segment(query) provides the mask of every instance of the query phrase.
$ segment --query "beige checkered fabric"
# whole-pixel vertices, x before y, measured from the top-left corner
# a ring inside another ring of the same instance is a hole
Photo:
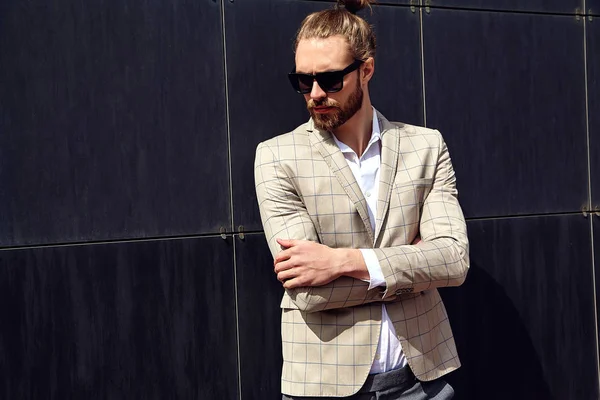
[[[294,396],[348,396],[357,392],[366,379],[375,355],[381,328],[381,303],[384,302],[412,371],[421,380],[433,380],[460,366],[446,311],[436,288],[459,285],[464,281],[469,264],[466,225],[457,197],[454,173],[446,145],[438,131],[399,123],[391,123],[378,113],[382,136],[381,167],[375,233],[371,231],[365,199],[345,159],[329,133],[315,128],[311,121],[288,133],[258,144],[255,162],[256,191],[266,238],[273,256],[280,251],[276,238],[312,240],[336,248],[374,248],[385,276],[386,286],[368,290],[368,283],[347,277],[340,278],[325,286],[286,290],[281,304],[283,352],[282,392]],[[410,245],[419,233],[422,239],[418,246]]]

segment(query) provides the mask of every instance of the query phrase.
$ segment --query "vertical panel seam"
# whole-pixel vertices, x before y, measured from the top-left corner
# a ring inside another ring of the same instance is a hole
[[[426,128],[427,126],[426,100],[425,77],[425,68],[424,45],[424,29],[423,8],[419,6],[420,32],[420,41],[421,63],[422,90],[422,99],[423,124]]]
[[[221,12],[221,16],[223,55],[224,81],[225,87],[226,126],[227,140],[229,176],[230,211],[231,221],[230,228],[233,233],[235,224],[234,217],[233,184],[232,173],[231,138],[230,119],[228,73],[226,34],[225,5],[225,0],[220,0]],[[237,262],[236,241],[236,235],[232,234],[232,239],[234,287],[234,307],[236,330],[236,348],[237,370],[238,380],[237,384],[238,388],[238,399],[242,400],[241,367],[240,344],[239,311],[238,296]]]
[[[590,232],[591,248],[591,257],[592,279],[593,290],[594,312],[595,341],[597,377],[597,386],[598,392],[600,395],[600,353],[599,342],[597,296],[595,263],[594,244],[594,217],[592,201],[591,164],[591,142],[590,137],[589,114],[588,74],[587,39],[587,18],[583,16],[583,38],[584,72],[585,113],[586,145],[587,154],[588,184],[588,199]],[[585,0],[583,0],[584,12],[587,5]]]
[[[227,56],[226,34],[225,23],[225,5],[223,0],[221,0],[221,21],[222,27],[223,61],[224,74],[225,94],[226,129],[228,157],[228,164],[229,172],[228,176],[229,182],[229,193],[231,222],[230,224],[231,232],[234,232],[234,224],[235,226],[234,217],[233,192],[232,173],[231,139],[230,122],[229,93],[228,79]]]
[[[589,220],[590,226],[591,253],[592,275],[593,292],[594,310],[595,332],[596,351],[597,377],[598,377],[597,384],[598,393],[600,396],[600,359],[599,355],[598,326],[597,298],[596,293],[595,259],[594,250],[594,214],[590,214]]]

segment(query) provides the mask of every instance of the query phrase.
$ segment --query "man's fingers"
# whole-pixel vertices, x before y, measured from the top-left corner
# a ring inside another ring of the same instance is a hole
[[[275,266],[274,271],[277,273],[291,269],[293,266],[291,262],[289,261],[282,261],[284,262],[279,262],[275,264]]]
[[[284,248],[286,249],[290,247],[292,247],[296,244],[296,240],[292,240],[277,238],[279,239],[276,239],[278,244]]]
[[[277,275],[277,279],[281,282],[283,283],[288,280],[295,278],[296,278],[297,274],[296,273],[293,269],[289,269],[278,273]]]
[[[275,264],[285,261],[291,258],[291,251],[289,250],[284,250],[280,252],[275,256],[274,263]]]
[[[287,280],[283,283],[283,287],[286,289],[292,289],[297,287],[301,287],[302,285],[300,282],[299,278],[295,278]]]

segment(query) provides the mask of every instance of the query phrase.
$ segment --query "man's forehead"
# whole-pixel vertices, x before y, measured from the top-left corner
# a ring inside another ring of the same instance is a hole
[[[311,73],[337,70],[345,68],[352,59],[348,43],[342,36],[334,36],[325,39],[317,38],[303,39],[299,41],[295,56],[296,68],[297,72]]]

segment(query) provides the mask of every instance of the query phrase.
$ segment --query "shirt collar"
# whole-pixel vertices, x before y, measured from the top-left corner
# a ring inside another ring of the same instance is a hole
[[[372,132],[371,137],[365,150],[365,154],[371,145],[381,139],[381,135],[379,123],[377,113],[374,107],[372,107],[373,111],[372,124]],[[354,152],[349,146],[342,142],[338,140],[336,136],[332,135],[337,145],[342,153]]]

